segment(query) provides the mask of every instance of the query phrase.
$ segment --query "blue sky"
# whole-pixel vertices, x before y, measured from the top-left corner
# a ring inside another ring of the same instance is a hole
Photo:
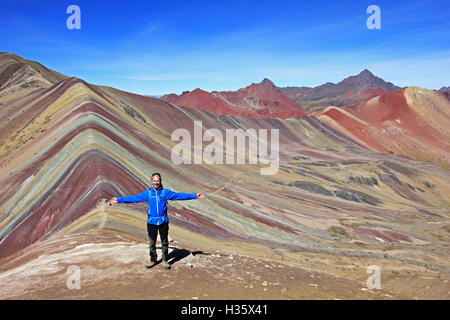
[[[1,0],[0,25],[0,51],[7,51],[35,61],[64,74],[81,78],[91,83],[110,86],[136,93],[151,95],[174,93],[201,88],[205,90],[235,90],[268,77],[278,86],[315,86],[328,82],[338,82],[367,68],[376,75],[399,86],[419,86],[435,90],[450,85],[450,1],[295,1],[235,0],[219,1],[208,0],[160,1],[105,1],[57,0],[51,1]],[[79,5],[81,12],[81,30],[69,30],[66,25],[68,5]],[[365,21],[372,15],[365,11],[372,4],[379,5],[381,16],[381,30],[369,30]]]

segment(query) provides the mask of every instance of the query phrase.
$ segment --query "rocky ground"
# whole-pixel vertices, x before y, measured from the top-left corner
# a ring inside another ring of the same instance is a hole
[[[0,261],[1,299],[192,299],[196,300],[211,299],[418,299],[446,299],[450,297],[449,277],[417,266],[376,260],[353,258],[266,248],[256,245],[229,242],[225,243],[206,244],[204,248],[192,248],[175,240],[170,243],[171,270],[165,270],[161,263],[150,269],[145,268],[148,257],[147,243],[128,240],[117,236],[92,234],[59,234],[51,237]],[[367,289],[367,266],[379,264],[381,271],[381,289]],[[182,229],[173,228],[173,238],[186,239]],[[224,250],[215,250],[221,245]]]

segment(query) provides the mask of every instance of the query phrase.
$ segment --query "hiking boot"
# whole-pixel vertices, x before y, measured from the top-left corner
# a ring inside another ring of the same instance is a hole
[[[162,265],[163,263],[163,265],[166,270],[170,270],[171,268],[170,264],[167,262],[169,261],[163,260]]]
[[[146,268],[149,269],[155,266],[157,263],[158,262],[154,261],[151,260],[149,264],[146,265]]]

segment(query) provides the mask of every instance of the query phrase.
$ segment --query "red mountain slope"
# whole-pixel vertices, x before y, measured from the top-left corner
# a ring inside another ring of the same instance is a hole
[[[243,116],[251,116],[261,118],[271,118],[273,117],[286,118],[293,116],[302,116],[307,113],[303,108],[285,95],[268,79],[264,79],[261,83],[248,86],[235,91],[214,91],[210,93],[200,89],[196,89],[190,92],[185,92],[179,96],[174,94],[163,96],[162,99],[174,104],[190,108],[194,108],[226,115]]]
[[[450,146],[448,142],[450,138],[450,133],[447,125],[450,120],[450,103],[444,96],[437,92],[416,87],[411,87],[406,89],[402,89],[376,97],[358,105],[339,108],[330,107],[316,114],[319,120],[331,126],[354,141],[374,151],[404,155],[415,159],[429,161],[447,168],[450,161]]]

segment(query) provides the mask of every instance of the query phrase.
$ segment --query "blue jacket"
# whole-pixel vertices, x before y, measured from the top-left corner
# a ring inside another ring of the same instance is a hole
[[[167,209],[167,200],[183,200],[196,199],[198,194],[192,193],[179,193],[172,191],[168,189],[160,188],[156,191],[153,187],[150,189],[138,194],[125,197],[118,197],[117,200],[118,203],[127,203],[148,202],[147,214],[148,216],[147,223],[155,225],[160,225],[163,223],[168,222]]]

